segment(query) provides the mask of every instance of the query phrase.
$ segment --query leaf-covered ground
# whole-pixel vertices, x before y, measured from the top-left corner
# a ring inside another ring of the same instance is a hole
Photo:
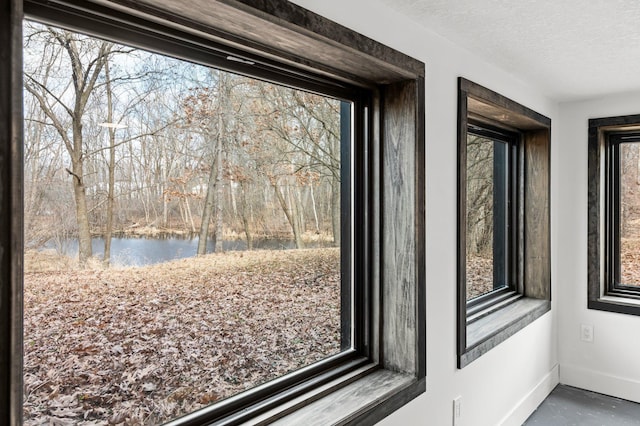
[[[492,259],[475,255],[467,254],[466,263],[467,301],[487,293],[493,291],[493,263]]]
[[[640,239],[636,238],[623,238],[621,241],[621,282],[627,285],[636,286],[640,286]]]
[[[339,342],[339,249],[310,250],[231,252],[137,268],[80,270],[66,265],[62,268],[47,268],[34,261],[25,274],[24,355],[24,418],[27,425],[56,425],[159,424],[338,352]]]

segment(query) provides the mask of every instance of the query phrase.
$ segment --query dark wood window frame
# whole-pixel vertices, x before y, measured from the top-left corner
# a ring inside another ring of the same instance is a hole
[[[620,284],[619,215],[620,198],[619,193],[619,148],[621,143],[630,142],[640,142],[640,115],[629,115],[625,116],[589,119],[588,128],[588,308],[598,310],[634,315],[640,315],[640,288]]]
[[[426,341],[424,248],[424,64],[284,0],[269,1],[233,0],[150,1],[10,0],[0,4],[0,183],[0,347],[11,349],[0,352],[0,424],[21,424],[22,404],[22,280],[23,276],[22,191],[22,21],[24,14],[54,24],[63,22],[73,29],[92,29],[97,34],[116,36],[130,30],[129,44],[154,45],[149,39],[165,40],[162,51],[178,57],[185,42],[193,47],[189,59],[208,64],[223,63],[230,56],[247,60],[233,63],[238,70],[270,80],[275,69],[280,82],[286,72],[289,84],[323,92],[328,82],[341,90],[367,92],[367,119],[356,117],[356,132],[366,144],[356,152],[355,167],[360,168],[362,188],[354,192],[357,205],[363,206],[364,233],[355,241],[354,265],[361,273],[363,300],[357,301],[356,312],[367,313],[354,324],[361,343],[349,359],[328,359],[319,369],[312,365],[302,381],[284,375],[280,392],[261,387],[252,390],[244,402],[234,398],[225,401],[223,409],[216,405],[176,420],[174,424],[207,424],[215,420],[227,425],[247,421],[290,424],[359,424],[376,422],[426,390]],[[216,60],[212,44],[223,55]]]
[[[550,143],[551,123],[550,119],[518,103],[484,87],[463,78],[459,78],[458,119],[458,225],[457,242],[458,246],[457,287],[457,342],[458,368],[464,367],[544,314],[551,309],[550,228]],[[512,233],[508,247],[511,257],[510,288],[480,297],[476,300],[467,301],[466,264],[466,157],[467,135],[471,125],[519,136],[513,154],[515,166],[511,180],[514,186],[511,192]]]

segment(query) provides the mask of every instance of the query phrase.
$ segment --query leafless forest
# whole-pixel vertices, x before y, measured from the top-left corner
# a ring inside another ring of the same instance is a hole
[[[338,245],[340,212],[340,101],[280,86],[49,27],[28,23],[25,27],[25,223],[27,248],[39,248],[46,242],[78,238],[80,263],[92,257],[91,235],[105,236],[106,245],[113,234],[188,234],[200,237],[199,254],[204,254],[205,240],[227,237],[244,238],[250,248],[255,237],[291,237],[299,248],[304,247],[305,234],[321,235]],[[108,262],[108,245],[103,255]]]

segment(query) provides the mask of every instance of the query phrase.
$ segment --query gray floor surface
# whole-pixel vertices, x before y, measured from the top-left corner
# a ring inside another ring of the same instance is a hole
[[[640,404],[564,385],[558,385],[522,426],[631,426],[640,426]]]

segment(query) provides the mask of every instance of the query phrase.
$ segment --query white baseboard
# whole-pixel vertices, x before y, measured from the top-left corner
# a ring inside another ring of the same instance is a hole
[[[595,392],[623,399],[640,403],[640,381],[630,379],[611,375],[605,373],[570,365],[562,364],[560,371],[560,383]]]
[[[502,420],[499,424],[501,426],[521,426],[556,386],[559,382],[559,368],[556,364],[549,373],[526,395],[519,401],[516,405]]]

